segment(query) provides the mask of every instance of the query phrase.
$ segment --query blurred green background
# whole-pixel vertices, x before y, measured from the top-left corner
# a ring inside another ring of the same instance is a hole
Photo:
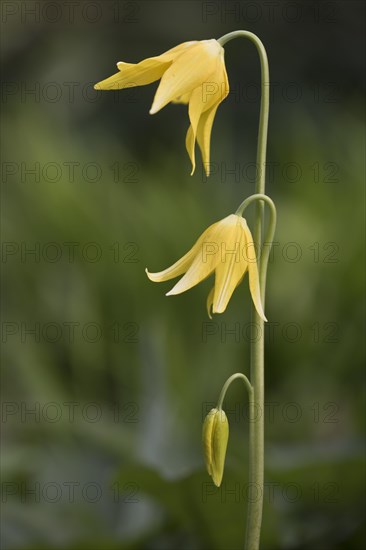
[[[247,494],[247,400],[240,382],[230,388],[225,406],[231,426],[223,486],[216,490],[205,471],[201,449],[201,423],[214,403],[227,376],[239,370],[248,373],[250,305],[247,281],[238,288],[226,312],[210,321],[204,308],[210,280],[177,297],[164,298],[170,284],[153,285],[143,270],[161,271],[181,256],[208,225],[232,213],[246,196],[252,193],[259,106],[259,65],[256,51],[248,41],[233,41],[225,49],[231,93],[218,111],[212,134],[212,175],[207,182],[200,161],[193,178],[184,145],[188,117],[185,105],[169,105],[154,117],[148,114],[157,84],[119,92],[95,92],[92,84],[114,73],[116,61],[137,62],[187,40],[217,38],[234,29],[249,29],[260,37],[268,50],[272,87],[268,153],[267,192],[276,202],[279,220],[268,280],[266,353],[266,478],[262,549],[360,549],[364,542],[364,327],[363,323],[364,245],[363,206],[364,150],[364,4],[360,2],[276,2],[122,1],[37,2],[2,2],[2,176],[3,220],[2,243],[3,300],[2,319],[3,380],[2,389],[2,548],[7,549],[49,548],[227,550],[243,548]]]

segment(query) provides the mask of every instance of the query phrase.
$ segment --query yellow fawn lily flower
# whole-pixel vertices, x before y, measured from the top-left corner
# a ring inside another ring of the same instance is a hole
[[[186,147],[192,163],[192,175],[195,169],[195,147],[196,139],[200,148],[206,172],[209,176],[210,160],[210,140],[212,127],[217,108],[229,93],[229,85],[224,60],[224,48],[214,39],[209,40],[193,41],[183,43],[158,56],[145,59],[139,63],[135,64],[120,62],[116,64],[120,72],[94,85],[95,89],[110,90],[149,84],[157,80],[161,79],[160,83],[155,95],[150,114],[155,114],[170,102],[188,104],[190,123],[186,138]]]
[[[229,433],[229,426],[226,414],[222,409],[213,408],[206,417],[203,426],[202,437],[205,461],[208,473],[212,477],[214,484],[219,488],[221,484],[224,470],[225,459]]]
[[[191,288],[215,272],[215,283],[207,298],[207,309],[210,317],[211,307],[213,313],[223,313],[235,289],[242,280],[247,270],[249,274],[249,287],[254,305],[260,317],[266,321],[261,301],[258,270],[253,238],[244,218],[236,214],[232,214],[207,228],[194,245],[183,257],[170,267],[158,273],[151,273],[146,269],[147,276],[154,282],[163,282],[184,274],[174,287],[166,295],[174,295],[182,293]]]

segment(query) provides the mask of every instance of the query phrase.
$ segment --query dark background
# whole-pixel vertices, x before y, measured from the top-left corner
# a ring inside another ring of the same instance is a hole
[[[212,134],[212,177],[205,179],[200,158],[193,178],[184,145],[188,117],[186,105],[169,105],[153,117],[148,114],[157,84],[119,92],[95,92],[92,84],[114,73],[116,61],[138,62],[188,40],[217,38],[235,29],[254,31],[264,42],[269,57],[272,88],[268,151],[267,191],[278,207],[278,227],[268,275],[266,347],[266,478],[262,549],[358,549],[363,547],[364,487],[363,261],[364,245],[364,2],[358,1],[284,2],[116,1],[2,2],[2,88],[3,308],[2,317],[3,385],[2,467],[3,549],[55,548],[225,550],[243,547],[247,494],[248,425],[245,393],[240,383],[231,387],[224,404],[231,427],[223,486],[216,490],[205,471],[201,448],[201,420],[215,403],[225,378],[239,369],[248,374],[250,303],[247,281],[238,288],[225,313],[209,320],[204,309],[210,281],[176,297],[165,298],[170,284],[153,285],[143,270],[161,271],[185,253],[208,225],[232,213],[243,199],[254,191],[254,171],[259,105],[259,63],[254,46],[245,40],[231,42],[224,48],[231,93],[218,110]]]

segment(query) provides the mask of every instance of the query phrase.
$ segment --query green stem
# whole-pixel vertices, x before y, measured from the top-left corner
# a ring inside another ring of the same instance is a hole
[[[252,395],[253,389],[247,377],[242,373],[235,373],[227,379],[222,389],[219,397],[218,402],[217,408],[222,410],[222,405],[227,391],[229,387],[234,380],[239,378],[242,379],[246,387],[248,393],[249,399],[250,400]]]
[[[252,320],[253,332],[251,342],[251,381],[253,388],[253,395],[249,406],[250,420],[249,445],[249,482],[254,491],[248,503],[248,508],[245,549],[250,550],[259,550],[263,504],[264,482],[264,343],[264,323],[252,304]],[[260,58],[261,70],[261,102],[257,154],[257,169],[256,194],[265,195],[265,168],[268,126],[269,104],[269,72],[268,61],[265,49],[259,38],[251,32],[245,31],[235,31],[222,37],[218,41],[222,46],[229,41],[236,38],[246,38],[253,42],[257,49]],[[254,232],[254,240],[258,247],[262,244],[262,230],[264,222],[264,200],[258,200],[256,208]],[[261,275],[261,281],[265,281],[266,277],[263,273],[262,268],[266,270],[266,266],[263,257],[259,260],[259,267]],[[265,304],[265,284],[261,284],[261,295],[263,308]]]
[[[270,220],[265,238],[262,244],[262,248],[260,252],[260,268],[259,272],[260,282],[260,289],[263,290],[266,286],[266,280],[267,270],[270,252],[272,247],[276,224],[277,217],[275,204],[269,196],[257,193],[246,198],[237,209],[236,214],[242,216],[247,207],[249,207],[254,201],[262,201],[268,205],[270,209]],[[262,291],[261,297],[264,302],[264,295]]]

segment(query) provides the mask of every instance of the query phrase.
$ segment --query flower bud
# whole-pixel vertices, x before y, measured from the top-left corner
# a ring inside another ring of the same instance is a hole
[[[229,424],[225,412],[221,409],[213,408],[206,417],[203,426],[203,443],[205,460],[208,472],[212,478],[215,486],[220,487],[223,475],[226,452],[229,434]]]

